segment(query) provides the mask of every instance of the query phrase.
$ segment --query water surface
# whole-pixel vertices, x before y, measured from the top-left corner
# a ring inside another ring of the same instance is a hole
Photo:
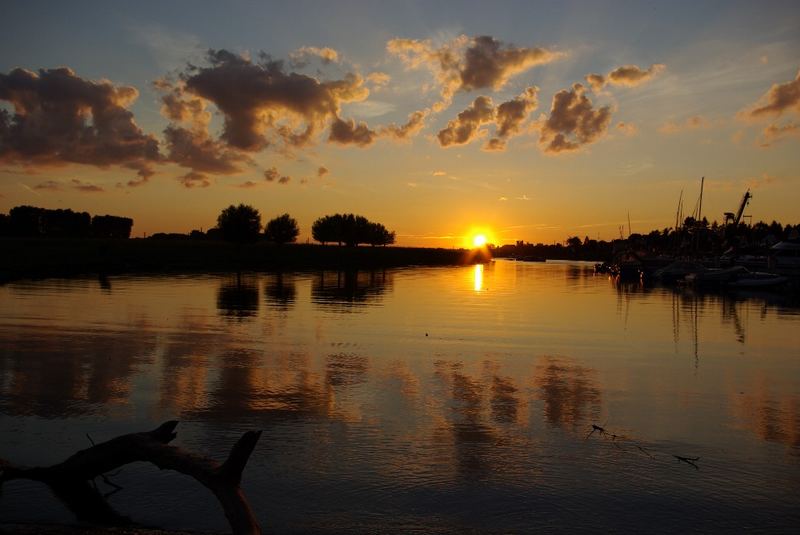
[[[149,429],[168,419],[180,419],[177,446],[222,458],[244,430],[265,430],[245,472],[243,485],[266,532],[435,533],[612,530],[665,532],[727,530],[787,531],[800,521],[800,313],[796,299],[782,294],[697,294],[687,290],[617,284],[583,264],[498,262],[482,266],[347,273],[335,272],[191,276],[162,276],[18,282],[0,288],[0,456],[19,464],[51,464],[95,442],[123,433]],[[211,493],[183,476],[136,463],[112,478],[125,488],[110,503],[143,524],[172,528],[224,530],[228,526]],[[0,501],[0,521],[73,522],[71,515],[37,483],[7,483]],[[695,468],[673,456],[700,457]],[[592,423],[608,431],[590,434]]]

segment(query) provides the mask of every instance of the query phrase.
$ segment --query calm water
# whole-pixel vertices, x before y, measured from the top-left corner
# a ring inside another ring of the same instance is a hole
[[[266,274],[235,276],[139,277],[23,282],[0,286],[0,456],[20,464],[51,464],[88,445],[87,432],[96,442],[126,432],[150,429],[168,419],[181,419],[176,445],[222,458],[245,429],[265,430],[245,473],[243,485],[267,532],[438,533],[608,530],[669,532],[753,529],[781,533],[800,523],[800,310],[796,299],[780,295],[714,294],[616,284],[583,265],[498,262],[484,266],[349,273]],[[125,488],[110,499],[114,507],[144,524],[164,527],[223,530],[228,526],[212,495],[190,479],[143,464],[126,466],[113,480]],[[7,483],[0,501],[0,520],[71,522],[73,517],[37,483]],[[587,434],[593,423],[618,436]],[[700,457],[696,469],[672,456]]]

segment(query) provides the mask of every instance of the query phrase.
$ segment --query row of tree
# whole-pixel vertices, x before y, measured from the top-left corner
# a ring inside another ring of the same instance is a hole
[[[87,237],[129,239],[134,220],[130,218],[108,215],[98,215],[92,216],[87,212],[76,212],[69,209],[48,209],[25,205],[12,208],[8,214],[0,214],[0,236],[25,237],[54,237],[83,238]]]
[[[514,245],[504,245],[493,249],[494,256],[534,256],[555,259],[611,260],[615,253],[626,250],[633,250],[652,255],[667,254],[682,256],[711,255],[718,255],[730,250],[741,252],[763,253],[771,245],[783,240],[797,239],[800,234],[800,225],[782,224],[776,221],[769,223],[761,221],[749,226],[744,223],[723,225],[716,222],[709,223],[706,219],[697,222],[692,218],[686,218],[683,225],[677,229],[669,228],[653,230],[646,234],[632,233],[627,238],[608,241],[590,239],[587,235],[582,239],[578,236],[571,236],[562,243],[550,244],[533,244],[519,241]]]
[[[382,224],[370,221],[363,216],[352,214],[334,214],[319,218],[312,224],[312,237],[323,244],[332,243],[354,247],[360,244],[368,244],[374,246],[384,246],[395,242],[395,233],[390,231]],[[211,229],[208,234],[212,236],[219,234],[224,240],[241,243],[253,242],[261,238],[261,216],[258,210],[248,205],[241,204],[228,206],[218,216],[216,229]],[[299,228],[296,220],[287,213],[270,220],[264,227],[263,238],[271,242],[282,244],[295,242],[299,233]]]

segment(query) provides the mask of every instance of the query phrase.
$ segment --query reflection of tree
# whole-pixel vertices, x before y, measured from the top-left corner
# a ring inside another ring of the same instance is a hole
[[[737,387],[730,395],[732,399],[731,405],[739,422],[747,429],[763,440],[780,443],[789,447],[792,454],[800,456],[800,396],[791,394],[785,395],[776,395],[771,392],[765,378],[754,379],[750,386],[741,391]]]
[[[5,332],[0,345],[8,350],[0,353],[6,378],[0,385],[0,410],[5,413],[31,415],[47,418],[86,414],[128,402],[132,388],[131,379],[139,368],[151,363],[157,337],[142,323],[131,325],[131,330],[120,333],[94,333],[79,337],[58,333],[30,339],[23,331]]]
[[[237,276],[235,282],[223,282],[220,287],[217,294],[217,307],[220,314],[226,317],[240,320],[255,316],[257,313],[259,305],[258,300],[258,289],[253,283],[243,280]]]
[[[503,378],[495,375],[493,378],[491,403],[492,409],[492,419],[497,423],[513,423],[517,421],[517,415],[519,402],[516,396],[517,390],[510,378]]]
[[[449,425],[444,429],[439,430],[439,440],[446,440],[448,436],[453,442],[456,467],[459,474],[472,478],[490,471],[493,458],[496,452],[495,447],[498,437],[494,429],[485,420],[485,394],[489,389],[481,380],[470,377],[463,372],[461,363],[448,364],[440,361],[436,363],[436,377],[443,387],[440,395],[445,396],[444,405],[450,409],[445,415]]]
[[[276,273],[267,277],[267,281],[265,285],[265,296],[267,303],[281,310],[287,310],[294,304],[296,297],[296,286],[294,278],[290,275],[286,276],[282,273]]]
[[[349,354],[334,354],[327,357],[326,376],[326,383],[331,386],[335,387],[342,386],[352,386],[364,383],[366,380],[367,365],[368,361],[365,357]]]
[[[542,357],[536,368],[534,383],[539,389],[539,398],[545,402],[545,416],[549,424],[553,426],[564,427],[569,426],[575,429],[589,423],[589,419],[595,420],[599,417],[601,409],[601,393],[594,378],[594,370],[583,367],[566,358]]]
[[[361,272],[353,270],[336,272],[320,272],[315,279],[312,290],[312,301],[317,305],[336,308],[347,308],[370,304],[381,299],[386,289],[392,285],[391,274],[384,271]]]

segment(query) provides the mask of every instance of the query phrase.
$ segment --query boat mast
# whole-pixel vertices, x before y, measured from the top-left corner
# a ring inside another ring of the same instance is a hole
[[[703,197],[704,181],[704,177],[701,177],[701,185],[699,201],[698,214],[697,221],[698,225],[702,220],[702,203]]]

